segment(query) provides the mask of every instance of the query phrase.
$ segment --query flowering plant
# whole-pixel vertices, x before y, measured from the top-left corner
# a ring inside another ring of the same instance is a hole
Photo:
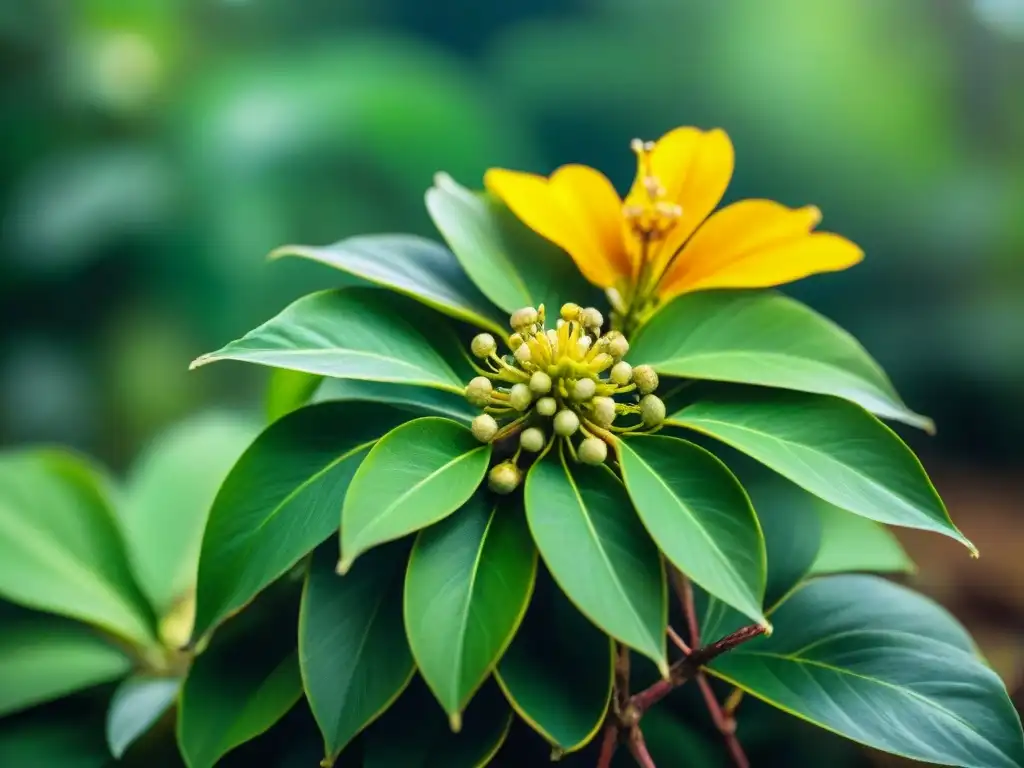
[[[358,285],[306,295],[262,325],[192,365],[232,359],[273,367],[270,423],[233,465],[211,506],[199,557],[194,620],[177,723],[181,752],[192,768],[213,765],[227,750],[273,725],[304,694],[324,741],[324,765],[531,765],[538,748],[573,765],[608,766],[627,752],[641,766],[685,765],[686,756],[651,739],[652,730],[687,730],[689,708],[674,692],[692,681],[735,765],[748,763],[735,717],[743,699],[755,698],[815,725],[880,750],[928,762],[981,768],[1024,766],[1021,724],[1000,682],[960,625],[932,601],[870,572],[902,570],[906,562],[884,524],[934,531],[975,549],[954,524],[917,458],[882,418],[931,431],[931,421],[907,408],[881,369],[853,337],[813,310],[770,289],[813,273],[845,269],[863,258],[859,248],[839,235],[813,232],[821,213],[756,199],[717,208],[733,170],[733,150],[724,132],[679,128],[655,144],[636,142],[638,177],[623,201],[599,171],[566,165],[547,178],[495,168],[486,174],[486,192],[472,192],[441,173],[426,195],[427,208],[448,246],[409,235],[358,236],[326,247],[285,246],[272,255],[312,259],[361,279]],[[274,641],[240,655],[250,602],[292,573],[304,581],[297,622],[278,612]],[[820,507],[756,505],[735,472],[746,456],[822,501]],[[242,712],[225,733],[207,715],[226,706]],[[225,672],[244,668],[244,685]]]

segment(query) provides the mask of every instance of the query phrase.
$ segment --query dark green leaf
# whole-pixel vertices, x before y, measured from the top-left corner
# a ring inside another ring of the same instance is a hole
[[[466,711],[461,730],[457,733],[451,732],[440,709],[421,680],[416,679],[391,709],[366,732],[363,768],[481,768],[489,763],[504,742],[512,723],[512,713],[497,687],[492,683],[484,686]]]
[[[111,753],[117,758],[121,758],[130,745],[145,734],[173,705],[181,688],[182,681],[178,678],[136,676],[125,680],[114,693],[107,715],[106,734]]]
[[[0,627],[0,716],[67,695],[81,689],[115,680],[129,673],[133,662],[126,654],[86,626],[53,617],[28,614],[25,618],[5,619]]]
[[[719,658],[712,666],[712,672],[771,704],[818,725],[875,748],[926,762],[977,768],[1020,768],[1024,763],[1024,739],[1018,717],[998,676],[975,656],[969,635],[943,609],[920,595],[876,577],[846,575],[818,579],[801,588],[772,615],[775,631],[770,638],[758,638]]]
[[[456,336],[435,313],[412,301],[380,289],[352,288],[315,293],[299,299],[274,318],[218,351],[201,356],[192,363],[193,368],[220,360],[232,359],[334,377],[411,384],[463,393],[465,380],[452,366],[465,358]]]
[[[333,570],[338,557],[333,543],[325,543],[314,555],[304,591],[299,622],[300,665],[308,701],[324,738],[326,759],[332,763],[351,740],[386,710],[408,684],[414,672],[414,664],[406,641],[402,619],[402,578],[408,547],[400,543],[378,548],[369,553],[343,578]]]
[[[115,768],[119,765],[111,756],[102,736],[102,721],[97,722],[95,718],[98,712],[85,711],[59,714],[50,711],[46,708],[0,720],[0,764],[6,768],[36,768],[40,766],[52,766],[62,768]]]
[[[127,482],[125,503],[118,510],[131,564],[140,584],[159,615],[166,615],[177,601],[194,591],[203,532],[211,505],[219,488],[232,466],[258,433],[259,425],[255,420],[237,414],[210,412],[186,420],[160,436],[133,467]]]
[[[181,693],[177,725],[178,746],[189,768],[211,768],[229,751],[266,731],[288,712],[301,697],[302,689],[294,631],[296,616],[294,611],[285,611],[283,615],[275,615],[271,626],[252,628],[252,617],[244,615],[239,619],[246,627],[228,626],[214,637],[209,648],[193,662]]]
[[[492,670],[514,636],[529,603],[536,573],[537,556],[520,503],[479,490],[460,510],[419,534],[412,552],[405,579],[404,622],[418,669],[454,724],[458,722],[467,703]]]
[[[640,436],[616,442],[623,480],[638,514],[664,555],[680,570],[708,592],[743,613],[755,622],[766,623],[762,609],[766,582],[765,545],[758,519],[743,487],[723,463],[707,451],[685,440],[662,436]]]
[[[316,404],[296,411],[269,426],[235,464],[216,497],[210,513],[200,555],[195,638],[200,638],[228,615],[245,604],[337,529],[339,512],[351,478],[372,444],[383,434],[407,418],[406,412],[382,404],[350,402]]]
[[[613,645],[611,639],[592,624],[573,606],[545,572],[542,580],[538,574],[538,585],[521,627],[498,666],[495,676],[509,702],[522,719],[557,749],[566,753],[584,748],[600,730],[611,698],[613,671]]]
[[[931,430],[932,422],[907,408],[880,367],[850,334],[799,302],[772,291],[704,291],[683,295],[663,307],[631,341],[630,363],[652,365],[659,373],[689,378],[761,385],[844,397],[881,416]]]
[[[325,247],[291,245],[276,249],[271,257],[299,256],[326,264],[408,296],[452,317],[493,331],[502,336],[507,335],[506,320],[468,277],[451,251],[428,239],[410,235],[375,235],[353,237]]]
[[[665,642],[667,607],[665,578],[658,550],[634,512],[625,488],[607,468],[576,464],[570,467],[565,460],[550,458],[535,463],[526,477],[525,502],[530,530],[544,561],[556,582],[579,610],[604,631],[652,659],[664,673],[667,669]]]
[[[96,625],[137,643],[151,643],[154,638],[153,613],[131,574],[122,540],[116,527],[109,481],[93,466],[74,454],[42,449],[0,453],[0,595],[19,604],[76,618]]]
[[[801,393],[747,389],[713,396],[690,405],[669,418],[671,422],[706,433],[746,453],[817,496],[844,509],[880,522],[938,532],[958,540],[973,550],[973,546],[956,528],[917,458],[893,431],[856,405],[837,398]]]
[[[309,403],[318,389],[325,380],[323,376],[282,368],[271,368],[266,392],[265,407],[268,421],[272,422]],[[329,379],[326,381],[348,381],[350,380]]]
[[[431,217],[466,272],[486,296],[500,308],[510,313],[521,307],[545,304],[550,313],[569,300],[585,304],[595,291],[583,279],[570,257],[553,244],[528,229],[502,204],[487,193],[477,193],[463,187],[446,174],[437,174],[434,186],[427,192],[426,201]]]
[[[346,495],[341,515],[341,552],[340,571],[344,573],[361,553],[377,545],[412,533],[446,517],[468,500],[482,480],[491,454],[491,445],[479,443],[465,426],[441,417],[423,417],[404,424],[388,433],[368,454],[353,478],[350,492]]]
[[[810,573],[819,574],[864,571],[887,573],[912,573],[917,569],[894,534],[881,524],[853,514],[824,502],[815,505],[823,526],[822,543]]]
[[[382,402],[405,408],[416,414],[444,416],[468,424],[480,413],[479,409],[469,404],[465,397],[441,390],[416,386],[345,379],[328,378],[323,381],[312,398],[314,402],[333,400],[358,400],[368,402]]]

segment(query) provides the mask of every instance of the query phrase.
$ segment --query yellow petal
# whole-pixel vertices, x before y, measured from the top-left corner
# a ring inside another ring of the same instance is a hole
[[[861,261],[864,253],[855,244],[836,234],[810,232],[820,219],[820,212],[813,205],[795,210],[769,200],[747,200],[730,205],[711,216],[686,245],[665,274],[658,292],[663,300],[684,292],[714,288],[756,288],[780,285],[817,273],[845,269]]]
[[[682,127],[669,132],[656,142],[650,157],[651,171],[665,191],[665,199],[680,206],[682,210],[681,217],[659,245],[654,261],[656,273],[663,269],[673,254],[681,248],[700,225],[719,204],[730,182],[734,167],[734,149],[728,135],[718,128],[706,132],[692,127]],[[627,199],[627,205],[636,205],[642,202],[645,191],[639,174]]]
[[[630,270],[621,231],[621,201],[608,179],[598,171],[581,165],[568,165],[560,168],[548,179],[538,175],[500,169],[490,169],[485,175],[485,185],[491,192],[504,201],[514,214],[530,228],[569,253],[586,279],[600,287],[610,287],[620,278],[628,275]]]

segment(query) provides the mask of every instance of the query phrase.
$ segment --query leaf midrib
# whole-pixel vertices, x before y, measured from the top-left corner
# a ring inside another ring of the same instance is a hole
[[[607,567],[616,588],[643,634],[648,635],[648,640],[656,647],[656,641],[650,636],[642,620],[625,591],[617,572],[607,554],[599,536],[587,512],[587,508],[563,456],[562,461],[562,466],[569,484],[577,501],[588,530],[603,561]]]
[[[685,411],[667,420],[709,435],[738,448],[733,442],[713,432],[701,429],[700,424],[716,425],[749,433],[787,446],[791,446],[812,452],[834,465],[841,467],[875,487],[881,489],[916,512],[922,512],[911,500],[881,484],[852,465],[844,463],[810,445],[784,438],[752,428],[734,423],[701,417],[695,419],[684,417]],[[928,515],[928,520],[933,519]]]
[[[733,569],[728,559],[715,540],[709,534],[702,522],[690,511],[688,506],[679,498],[661,476],[657,474],[643,458],[633,449],[629,448],[633,456],[647,469],[648,473],[665,490],[697,527],[706,541],[726,565],[725,571],[732,577],[734,587],[739,586],[741,591],[745,590],[746,586],[739,574]],[[623,440],[622,445],[627,448],[627,441]]]

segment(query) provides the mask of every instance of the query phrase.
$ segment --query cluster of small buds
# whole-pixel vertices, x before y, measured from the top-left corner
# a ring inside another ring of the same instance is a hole
[[[520,308],[510,316],[509,354],[499,355],[497,342],[491,334],[481,333],[472,340],[471,352],[487,367],[465,387],[466,400],[484,411],[472,421],[472,434],[483,443],[518,439],[514,456],[494,466],[488,474],[489,487],[497,493],[510,493],[521,483],[523,474],[518,461],[523,454],[541,454],[557,440],[563,440],[572,459],[589,464],[604,464],[615,433],[659,428],[666,416],[665,403],[654,394],[659,382],[657,373],[648,365],[633,367],[623,359],[629,351],[628,339],[617,331],[601,332],[605,320],[599,310],[570,303],[562,306],[554,328],[546,327],[545,306]],[[614,423],[623,415],[635,422],[625,427]]]

